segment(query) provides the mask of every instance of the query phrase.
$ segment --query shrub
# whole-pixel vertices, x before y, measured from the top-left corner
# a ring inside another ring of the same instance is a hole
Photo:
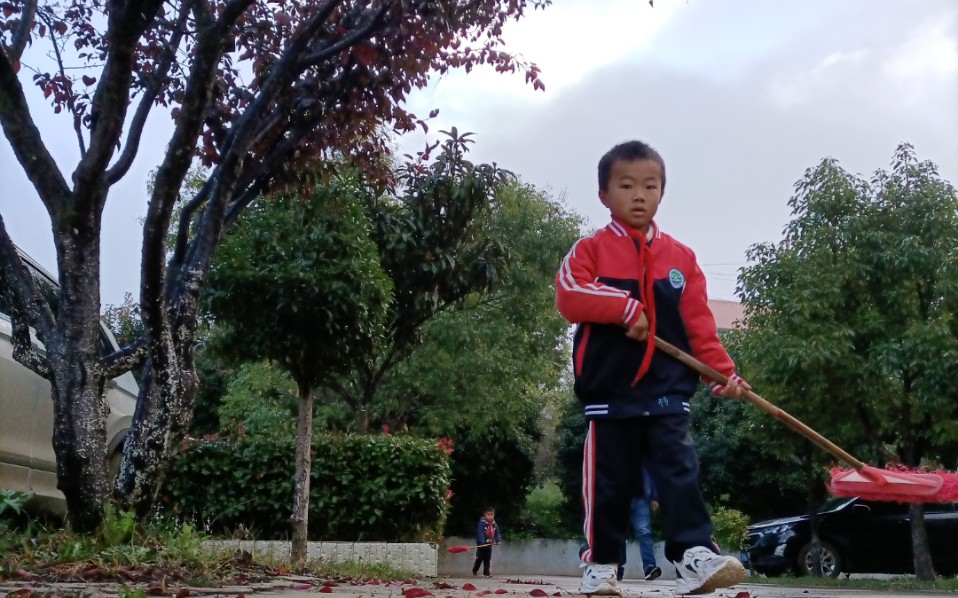
[[[450,474],[449,455],[435,442],[408,436],[320,435],[314,447],[311,477],[309,525],[309,539],[352,541],[421,541],[438,539],[445,521]],[[288,537],[293,491],[295,446],[292,439],[277,440],[223,438],[212,440],[189,440],[175,459],[162,495],[162,502],[180,518],[201,522],[212,533],[230,532],[240,528],[248,529],[259,539],[279,539]]]
[[[749,519],[743,512],[733,509],[719,506],[711,509],[711,515],[715,539],[723,550],[732,554],[737,554],[742,548],[747,537],[747,528],[749,524]]]

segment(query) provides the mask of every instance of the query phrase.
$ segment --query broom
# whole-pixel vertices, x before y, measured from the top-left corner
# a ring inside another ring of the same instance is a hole
[[[468,545],[454,546],[448,548],[447,551],[454,554],[463,553],[467,552],[475,548],[479,548],[484,547],[491,546],[495,543],[488,543],[484,544],[472,546]]]
[[[958,475],[944,472],[924,473],[913,472],[902,469],[884,470],[864,464],[805,424],[752,391],[745,390],[744,398],[807,438],[824,450],[849,465],[853,469],[831,468],[831,480],[828,486],[829,491],[838,496],[859,497],[873,500],[918,503],[958,502]],[[656,347],[689,367],[704,377],[724,385],[728,384],[727,377],[662,339],[654,337]]]

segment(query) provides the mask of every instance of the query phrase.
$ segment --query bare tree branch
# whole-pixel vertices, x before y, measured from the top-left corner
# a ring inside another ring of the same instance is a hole
[[[124,373],[132,370],[140,366],[143,362],[147,355],[147,345],[145,337],[141,336],[128,345],[113,353],[103,359],[104,374],[107,379],[111,379]]]
[[[130,125],[124,149],[117,161],[106,173],[107,184],[112,185],[121,179],[128,171],[138,151],[144,126],[156,99],[163,87],[163,80],[168,73],[175,60],[177,50],[186,30],[186,25],[190,11],[190,2],[183,1],[180,7],[180,13],[172,30],[172,34],[166,45],[165,54],[152,74],[150,83],[145,88]]]
[[[105,193],[93,191],[99,189],[99,183],[119,142],[129,105],[129,93],[132,77],[135,43],[152,22],[164,0],[146,0],[128,3],[121,0],[107,0],[108,28],[110,41],[105,65],[91,104],[91,126],[89,150],[79,162],[73,176],[75,184],[74,197],[81,212],[93,208],[92,201],[99,208],[105,200]]]
[[[373,16],[368,23],[340,41],[326,47],[321,50],[303,58],[300,67],[304,68],[318,64],[326,60],[344,49],[353,45],[357,42],[368,37],[371,32],[382,24],[384,15],[392,6],[392,2],[385,2]]]
[[[157,171],[153,193],[149,203],[144,230],[141,282],[141,306],[144,323],[148,331],[154,331],[164,320],[162,305],[158,302],[147,302],[146,297],[165,297],[171,289],[163,287],[165,248],[164,244],[177,194],[192,161],[193,145],[201,133],[203,118],[211,97],[216,71],[223,53],[229,29],[254,0],[234,0],[225,6],[219,19],[213,23],[209,7],[205,2],[195,2],[193,8],[200,33],[195,51],[195,60],[185,87],[181,108],[182,117],[178,119],[164,159]],[[170,285],[179,277],[171,277]],[[215,170],[212,178],[215,184]]]
[[[12,61],[16,62],[20,59],[28,41],[30,32],[34,25],[37,6],[37,0],[26,0],[23,5],[21,12],[20,22],[16,30],[13,35],[10,45],[4,48]]]
[[[63,81],[68,81],[63,60],[54,25],[48,13],[40,12],[40,18],[47,26],[60,75]],[[74,128],[77,138],[81,156],[86,154],[86,150],[85,143],[82,132],[81,120],[76,108],[75,96],[71,86],[67,99],[67,106],[70,112],[73,116],[74,124]]]
[[[70,191],[66,181],[44,143],[39,131],[35,125],[20,83],[11,62],[5,52],[0,52],[0,124],[19,162],[33,185],[51,217],[55,221],[61,206]]]
[[[30,335],[30,327],[33,326],[40,341],[44,343],[51,337],[55,323],[53,312],[39,291],[32,276],[24,265],[19,252],[7,233],[4,220],[0,215],[0,286],[0,293],[6,293],[17,300],[8,301],[13,333],[13,355],[16,360],[44,378],[49,379],[50,371],[45,357],[33,348]],[[27,306],[27,311],[22,310],[20,306]]]

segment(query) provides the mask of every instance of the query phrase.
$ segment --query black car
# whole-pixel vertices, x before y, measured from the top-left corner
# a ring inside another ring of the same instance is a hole
[[[834,498],[825,503],[817,513],[820,541],[819,562],[823,576],[837,577],[840,573],[913,573],[913,563],[910,519],[907,504],[868,501],[857,498]],[[815,569],[815,558],[809,515],[803,515],[761,522],[749,527],[747,545],[742,554],[744,564],[757,573],[773,576],[791,571],[798,575],[807,575]],[[924,515],[935,572],[945,575],[958,574],[958,506],[951,504],[927,504]]]

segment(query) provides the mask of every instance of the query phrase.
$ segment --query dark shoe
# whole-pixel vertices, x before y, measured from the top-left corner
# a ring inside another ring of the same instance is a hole
[[[645,576],[645,581],[650,581],[658,579],[662,574],[662,570],[656,566],[646,571]]]
[[[619,565],[617,570],[617,574],[616,577],[617,581],[621,581],[624,577],[624,567],[623,565]]]

